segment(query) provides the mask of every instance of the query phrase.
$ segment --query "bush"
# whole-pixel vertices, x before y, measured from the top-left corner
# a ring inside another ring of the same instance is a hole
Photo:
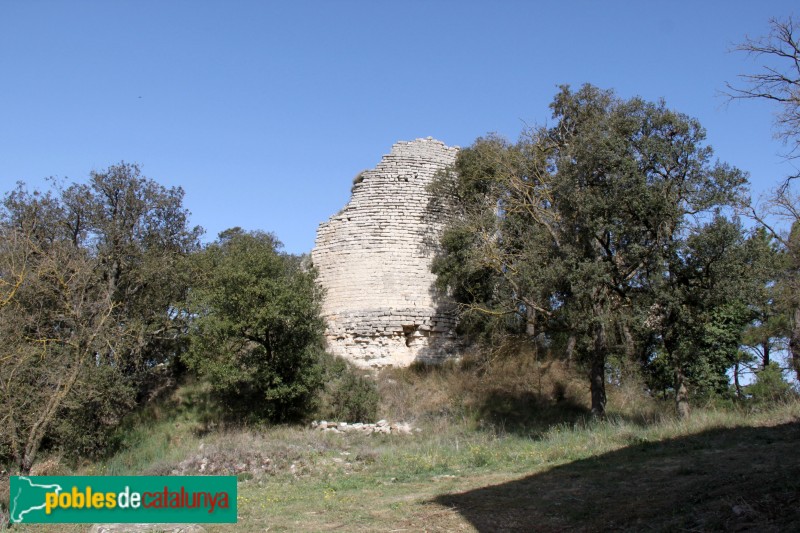
[[[354,422],[375,422],[378,413],[379,395],[374,380],[359,369],[341,358],[332,356],[326,354],[323,359],[325,385],[318,399],[317,418],[325,420],[345,421]]]
[[[757,404],[765,404],[778,402],[788,399],[795,394],[790,384],[783,379],[782,370],[776,363],[772,362],[757,374],[755,383],[746,387],[745,391],[749,396],[751,401]]]

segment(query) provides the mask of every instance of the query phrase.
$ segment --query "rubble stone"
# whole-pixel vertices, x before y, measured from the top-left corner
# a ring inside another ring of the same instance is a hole
[[[328,422],[324,427],[322,422],[312,421],[311,428],[319,431],[335,433],[356,433],[371,434],[375,433],[403,435],[411,435],[415,432],[421,432],[420,428],[413,428],[409,423],[399,423],[391,424],[385,420],[381,420],[376,423],[355,423],[349,424],[345,422]]]

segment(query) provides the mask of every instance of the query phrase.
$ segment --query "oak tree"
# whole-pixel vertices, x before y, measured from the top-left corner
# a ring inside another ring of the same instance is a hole
[[[188,226],[188,213],[182,206],[183,191],[177,187],[168,189],[142,176],[137,165],[121,163],[101,172],[93,172],[88,183],[54,187],[48,192],[29,192],[23,184],[6,194],[0,213],[0,284],[2,351],[0,358],[0,402],[3,422],[0,426],[0,454],[12,457],[20,471],[28,471],[46,438],[69,454],[95,453],[106,445],[104,438],[119,422],[121,417],[145,396],[153,370],[160,363],[171,363],[183,348],[186,317],[177,312],[174,303],[185,298],[191,276],[183,262],[197,246],[201,229]]]
[[[514,145],[495,138],[481,139],[458,155],[454,172],[442,175],[433,189],[457,201],[453,221],[443,234],[441,252],[433,266],[440,280],[462,304],[464,311],[515,317],[529,334],[542,330],[552,339],[558,334],[567,340],[564,347],[586,366],[590,380],[592,412],[597,416],[605,415],[606,366],[612,353],[632,356],[642,347],[638,339],[645,314],[635,310],[651,297],[670,257],[679,253],[676,244],[688,237],[693,221],[739,201],[746,178],[741,171],[713,162],[711,148],[705,145],[705,132],[696,120],[667,109],[664,103],[650,103],[638,98],[626,100],[587,84],[577,91],[562,86],[551,105],[555,123],[550,127],[531,129]]]
[[[184,357],[187,365],[210,383],[212,389],[237,416],[282,421],[295,420],[306,415],[317,390],[321,385],[319,359],[323,346],[324,325],[320,315],[321,293],[315,282],[314,271],[303,267],[301,258],[280,252],[281,244],[273,235],[261,232],[246,232],[236,228],[221,233],[219,239],[195,256],[195,283],[189,296],[187,309],[191,316],[191,348]]]

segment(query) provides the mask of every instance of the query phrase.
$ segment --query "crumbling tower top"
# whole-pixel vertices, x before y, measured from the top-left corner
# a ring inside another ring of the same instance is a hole
[[[326,291],[322,311],[328,326],[326,333],[329,350],[362,366],[407,365],[416,360],[437,361],[449,356],[454,326],[452,303],[434,288],[435,277],[430,270],[436,243],[446,221],[446,211],[432,203],[428,187],[438,171],[454,164],[457,150],[429,137],[408,142],[398,142],[374,169],[361,172],[354,182],[351,199],[342,211],[319,226],[312,260],[319,273],[319,282]]]

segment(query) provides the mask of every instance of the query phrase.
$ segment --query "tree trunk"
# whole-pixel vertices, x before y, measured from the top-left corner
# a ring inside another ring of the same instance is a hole
[[[536,335],[536,311],[531,307],[529,305],[526,309],[526,328],[525,326],[526,335],[533,337]]]
[[[601,359],[597,358],[592,362],[590,373],[591,391],[591,410],[592,414],[595,418],[604,419],[605,417],[606,396],[605,385],[605,358]]]
[[[636,354],[636,343],[634,337],[627,324],[622,324],[622,332],[624,340],[625,352],[628,361],[633,360]]]
[[[605,326],[602,322],[595,325],[594,340],[594,351],[592,358],[590,372],[591,404],[591,410],[593,417],[601,419],[605,418],[606,395],[605,386],[605,366],[608,348]]]
[[[737,398],[742,398],[742,391],[739,378],[740,368],[740,364],[737,360],[734,365],[733,375],[736,395]]]
[[[675,388],[676,392],[676,406],[678,414],[681,419],[687,419],[690,413],[690,409],[688,399],[688,390],[686,384],[686,378],[682,369],[678,369],[676,372],[676,384]]]
[[[794,308],[789,345],[792,365],[796,373],[798,380],[800,380],[800,306]]]
[[[62,375],[56,384],[46,404],[37,417],[35,422],[29,430],[19,458],[19,468],[22,475],[28,475],[34,463],[42,442],[46,435],[48,429],[53,422],[64,400],[69,394],[76,382],[85,362],[90,356],[90,342],[80,342],[73,349],[77,351],[72,369],[68,375]]]
[[[33,458],[26,456],[23,460],[19,465],[19,475],[24,476],[30,475],[31,470],[33,463]]]
[[[770,340],[768,339],[762,343],[763,356],[762,361],[763,359],[763,368],[768,367],[770,362]]]
[[[567,340],[566,349],[565,348],[567,367],[570,368],[574,359],[574,354],[577,341],[574,334],[570,334]]]

